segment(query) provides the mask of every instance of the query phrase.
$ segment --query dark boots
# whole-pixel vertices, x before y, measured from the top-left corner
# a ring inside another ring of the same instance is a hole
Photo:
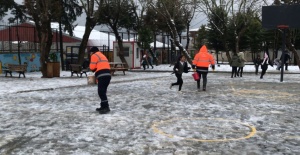
[[[108,107],[104,107],[106,108],[100,107],[102,108],[96,108],[96,112],[97,111],[101,114],[106,114],[110,112],[110,108]]]
[[[100,115],[101,114],[106,114],[110,112],[110,108],[108,107],[106,107],[99,110]]]
[[[108,102],[101,102],[100,104],[100,108],[96,108],[96,112],[97,111],[101,114],[106,114],[110,112],[110,108],[109,107]]]

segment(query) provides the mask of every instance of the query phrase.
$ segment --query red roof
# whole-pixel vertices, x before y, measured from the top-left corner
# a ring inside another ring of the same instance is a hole
[[[38,40],[37,32],[34,25],[29,23],[23,23],[21,24],[12,26],[8,26],[4,29],[1,29],[0,32],[0,41],[24,41],[35,42],[39,42]],[[63,34],[63,42],[69,42],[67,43],[76,42],[80,42],[81,40],[81,39],[69,36],[65,34]],[[58,42],[60,41],[59,36],[59,31],[52,31],[53,33],[53,42]]]

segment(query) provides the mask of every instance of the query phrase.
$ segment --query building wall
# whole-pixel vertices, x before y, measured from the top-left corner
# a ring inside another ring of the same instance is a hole
[[[140,62],[141,56],[142,58],[141,53],[137,53],[140,51],[138,45],[134,42],[123,42],[124,52],[125,58],[128,64],[129,68],[139,68],[141,67]],[[114,57],[114,62],[121,62],[120,57],[118,55],[119,48],[117,42],[114,42],[113,51],[114,51],[113,55],[114,53],[113,59]]]
[[[26,64],[28,65],[27,70],[27,72],[30,72],[39,71],[41,66],[40,63],[40,53],[33,53],[29,52],[31,53],[20,53],[21,59],[21,64]],[[19,62],[18,53],[6,53],[4,54],[0,54],[0,60],[2,64],[2,68],[4,68],[8,66],[8,64],[19,64]],[[60,61],[60,54],[58,53],[56,53],[58,58],[58,61]]]

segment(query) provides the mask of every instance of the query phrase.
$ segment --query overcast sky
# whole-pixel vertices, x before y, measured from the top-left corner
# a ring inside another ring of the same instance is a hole
[[[207,23],[207,19],[206,15],[205,15],[201,13],[196,13],[193,20],[192,21],[190,25],[190,29],[193,29],[198,28],[202,25]],[[85,21],[85,19],[86,17],[84,13],[81,17],[78,17],[77,21],[74,23],[76,24],[84,26],[85,24],[86,19]],[[98,30],[106,31],[107,29],[107,28],[103,26],[98,27],[100,26],[96,27],[97,31]],[[6,20],[10,17],[9,15],[5,17],[1,22],[7,23],[8,21]],[[24,2],[22,1],[24,0],[15,0],[15,2],[20,3]],[[270,4],[274,1],[272,0],[267,0],[267,3]]]
[[[190,29],[197,28],[199,28],[202,24],[206,24],[207,23],[207,19],[205,15],[198,13],[197,13],[194,18],[195,19],[191,22],[191,26]],[[78,17],[77,21],[74,23],[76,24],[84,26],[86,20],[86,16],[84,14],[80,17]],[[9,15],[5,17],[1,22],[8,23],[7,19],[12,16]],[[21,4],[24,1],[22,0],[16,0],[14,1]],[[102,27],[99,28],[101,29],[106,30],[106,28],[102,26]],[[97,27],[98,30],[99,27]]]

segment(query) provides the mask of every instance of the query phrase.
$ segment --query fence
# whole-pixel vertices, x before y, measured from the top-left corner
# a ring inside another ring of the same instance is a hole
[[[13,52],[38,52],[39,50],[39,41],[36,29],[34,25],[32,24],[27,23],[24,23],[20,24],[0,24],[0,52],[6,53]],[[55,38],[52,40],[57,41],[51,47],[51,51],[59,51],[58,44],[58,40],[59,39]],[[57,36],[58,36],[58,31],[53,29],[53,33]]]
[[[66,48],[67,50],[65,60],[66,69],[69,70],[70,68],[69,64],[78,64],[78,58],[79,50],[79,46],[67,46]],[[110,50],[108,46],[98,46],[99,50],[107,57],[108,61],[112,62],[113,60],[113,52],[111,51]],[[84,68],[88,68],[90,60],[90,56],[89,56],[88,52],[91,47],[89,46],[87,46],[85,51],[84,60],[84,61],[82,65]]]
[[[36,31],[34,27],[15,25],[0,25],[0,48],[1,52],[19,52],[17,51],[26,52],[30,52],[37,51],[38,47],[37,42],[37,38]]]

